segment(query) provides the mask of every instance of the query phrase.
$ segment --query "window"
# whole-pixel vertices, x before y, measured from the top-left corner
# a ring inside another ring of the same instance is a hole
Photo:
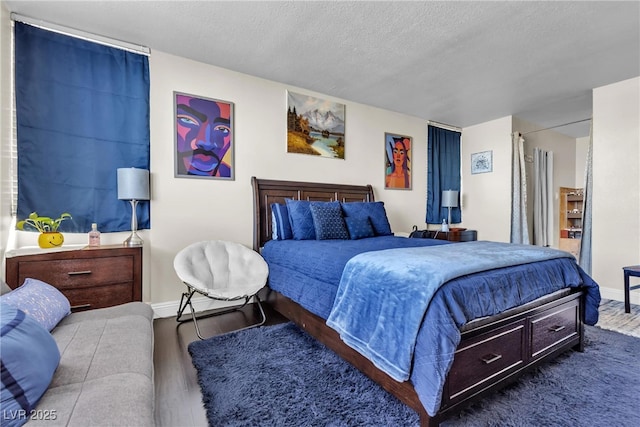
[[[461,133],[429,125],[428,129],[427,190],[427,205],[426,224],[441,224],[443,219],[448,218],[448,209],[442,206],[442,190],[451,190],[460,191],[460,141]],[[451,209],[451,223],[461,223],[460,207]]]
[[[63,225],[65,232],[88,232],[95,221],[104,232],[125,231],[130,229],[130,204],[117,199],[117,168],[130,167],[149,169],[149,79],[148,58],[142,55],[16,22],[15,27],[15,86],[16,94],[18,189],[17,212],[18,218],[24,218],[34,211],[43,216],[57,217],[64,212],[70,213],[74,219]],[[138,210],[139,228],[150,228],[149,203],[144,203]]]

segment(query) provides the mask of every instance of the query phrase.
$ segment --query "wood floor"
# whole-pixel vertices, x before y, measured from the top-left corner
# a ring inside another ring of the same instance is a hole
[[[178,324],[175,317],[154,320],[154,355],[156,406],[155,411],[157,427],[175,427],[208,426],[205,410],[202,404],[202,395],[197,380],[197,376],[187,349],[189,343],[198,340],[193,323],[189,322]],[[204,318],[198,321],[201,333],[205,337],[218,335],[250,325],[260,320],[260,315],[256,306],[251,304],[239,311],[215,317]],[[283,322],[287,320],[268,306],[263,304],[267,320],[266,324],[271,325]]]
[[[179,326],[174,317],[154,320],[154,351],[156,407],[156,426],[161,427],[176,427],[207,426],[208,424],[202,402],[202,397],[198,383],[196,373],[187,350],[188,343],[198,340],[192,322],[187,322]],[[600,318],[598,326],[640,337],[640,306],[632,305],[630,314],[624,314],[624,303],[616,301],[603,300],[600,309]],[[204,337],[222,334],[251,324],[260,317],[256,306],[247,306],[242,311],[199,320],[200,331]],[[265,305],[268,325],[283,323],[285,319]]]

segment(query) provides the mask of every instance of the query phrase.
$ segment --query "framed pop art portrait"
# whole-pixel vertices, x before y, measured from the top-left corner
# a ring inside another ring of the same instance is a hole
[[[411,153],[412,137],[389,133],[385,133],[385,189],[396,189],[409,190],[412,188],[411,165]]]
[[[177,92],[174,93],[175,139],[174,149],[175,153],[175,177],[234,180],[234,148],[233,125],[234,104],[230,102]]]
[[[345,145],[345,104],[343,104],[293,92],[287,90],[287,152],[333,158],[344,159]]]

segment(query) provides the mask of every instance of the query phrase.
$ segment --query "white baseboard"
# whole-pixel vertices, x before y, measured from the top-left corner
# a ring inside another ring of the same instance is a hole
[[[615,289],[603,287],[600,287],[600,294],[603,299],[607,299],[624,302],[624,289]],[[630,303],[633,304],[640,305],[640,291],[630,291]],[[632,283],[631,286],[635,286]]]

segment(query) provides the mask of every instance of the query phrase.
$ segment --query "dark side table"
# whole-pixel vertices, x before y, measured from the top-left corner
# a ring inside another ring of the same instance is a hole
[[[630,290],[640,289],[640,285],[630,287],[629,280],[630,276],[640,277],[640,265],[633,266],[623,267],[624,275],[624,281],[625,303],[625,313],[630,313]]]

